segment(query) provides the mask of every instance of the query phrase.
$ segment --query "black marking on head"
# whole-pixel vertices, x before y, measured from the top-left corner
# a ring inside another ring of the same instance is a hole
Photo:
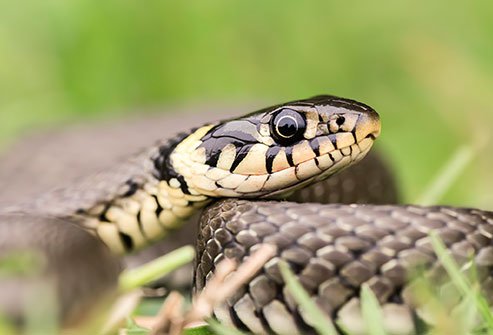
[[[130,179],[125,182],[125,183],[128,187],[128,190],[121,196],[124,197],[129,197],[135,194],[139,188],[141,188],[142,185],[131,179]]]
[[[310,140],[309,144],[312,150],[318,158],[319,155],[320,157],[320,148],[319,139],[316,137],[311,140]]]
[[[293,159],[292,154],[293,147],[291,146],[287,146],[289,147],[285,147],[285,151],[288,164],[292,167],[293,165],[294,167],[294,163]]]
[[[141,215],[141,210],[139,210],[136,216],[139,229],[140,232],[145,239],[147,239],[147,238],[143,225]]]
[[[220,155],[222,151],[228,144],[233,144],[236,148],[241,147],[245,145],[245,142],[242,141],[235,138],[227,137],[216,138],[210,137],[209,139],[204,141],[199,147],[205,148],[205,152],[206,158],[205,164],[213,167],[217,167],[218,160]]]
[[[266,153],[266,169],[269,174],[273,173],[272,172],[273,162],[275,158],[280,151],[281,149],[278,145],[269,147]]]
[[[338,126],[342,126],[345,122],[345,117],[341,115],[336,119],[336,123]]]
[[[154,164],[155,170],[153,176],[159,180],[163,180],[168,181],[173,178],[177,178],[179,174],[175,170],[172,165],[170,161],[170,156],[173,151],[181,141],[182,141],[191,134],[199,128],[194,128],[189,132],[185,133],[185,132],[180,133],[173,138],[167,141],[159,147],[157,156],[152,158]]]
[[[237,147],[237,151],[235,159],[232,164],[230,170],[233,174],[234,171],[243,160],[246,156],[254,144],[247,144],[240,147]]]
[[[244,119],[240,119],[236,120],[226,121],[225,122],[214,127],[201,139],[205,142],[212,138],[221,138],[228,137],[236,139],[240,141],[251,143],[256,143],[257,139],[252,135],[257,132],[258,134],[257,125],[251,121]]]
[[[332,136],[328,136],[329,139],[333,145],[335,149],[338,149],[336,136],[334,135],[330,135]]]
[[[111,222],[106,216],[107,212],[112,205],[111,202],[108,202],[104,204],[104,207],[98,218],[99,221],[104,222]]]
[[[134,246],[132,238],[127,234],[123,232],[119,231],[119,235],[124,248],[126,252],[132,251]]]
[[[164,210],[163,209],[158,200],[157,196],[153,194],[150,195],[153,197],[153,198],[157,206],[155,212],[157,217],[159,218],[160,213]]]

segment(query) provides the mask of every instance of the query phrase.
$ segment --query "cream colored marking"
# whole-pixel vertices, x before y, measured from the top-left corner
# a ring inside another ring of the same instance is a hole
[[[178,220],[178,217],[169,210],[163,210],[159,215],[159,221],[163,226],[168,227],[172,226],[174,223],[174,222]]]
[[[184,207],[188,206],[188,200],[184,199],[186,198],[181,198],[169,197],[169,200],[173,206],[172,208],[176,207],[174,206],[179,206]]]
[[[195,162],[200,163],[205,163],[206,159],[206,151],[204,147],[200,147],[192,152],[190,155],[190,159]],[[175,165],[174,159],[173,161],[173,165]],[[172,158],[174,155],[175,154],[172,154]]]
[[[319,147],[319,151],[321,155],[334,151],[335,149],[334,145],[333,145],[331,140],[328,137],[324,136],[323,136],[318,138]]]
[[[202,202],[207,200],[208,198],[207,196],[203,195],[192,195],[186,194],[185,193],[184,198],[191,202]]]
[[[235,174],[254,175],[263,175],[267,174],[266,165],[266,155],[268,148],[267,146],[263,144],[257,143],[251,147],[247,154],[234,171]]]
[[[142,210],[140,216],[141,221],[143,230],[146,237],[153,241],[157,241],[163,236],[165,232],[163,228],[160,224],[157,216],[155,211]]]
[[[191,162],[190,167],[193,172],[192,174],[198,174],[205,175],[209,169],[209,166],[202,163]]]
[[[274,173],[279,171],[290,167],[284,148],[280,148],[282,149],[276,154],[272,163],[272,172]]]
[[[166,197],[170,196],[178,198],[182,198],[184,195],[180,188],[171,188],[165,180],[159,182],[158,186],[158,190],[159,194],[161,194]]]
[[[270,127],[269,123],[261,123],[259,128],[259,132],[261,136],[266,137],[270,137]]]
[[[120,231],[130,236],[135,247],[137,248],[146,244],[146,241],[141,232],[139,226],[136,216],[130,214],[117,207],[110,207],[106,213],[106,217],[117,225]]]
[[[320,173],[321,172],[320,168],[317,165],[315,159],[310,160],[302,163],[297,166],[295,171],[298,178],[298,179],[303,180],[314,176]]]
[[[158,183],[146,183],[143,188],[146,194],[154,195],[158,194]]]
[[[330,120],[329,123],[329,131],[332,133],[337,133],[339,130],[339,125],[337,123],[337,119],[338,119],[337,115],[333,115]]]
[[[217,195],[225,197],[240,197],[238,196],[242,195],[234,190],[229,189],[225,188],[218,188],[217,193]]]
[[[118,205],[126,212],[135,215],[137,215],[140,210],[141,206],[139,202],[134,199],[130,198],[121,198],[119,199],[118,200]]]
[[[192,188],[190,188],[188,189],[192,197],[193,195],[195,198],[195,196],[199,197],[197,196],[202,196],[202,194],[196,190]]]
[[[263,144],[269,146],[271,146],[275,144],[275,141],[271,138],[273,137],[267,136],[263,136],[259,138],[258,141]]]
[[[338,149],[339,148],[344,148],[349,146],[355,143],[354,140],[352,133],[339,133],[335,135],[336,137],[336,141]]]
[[[325,123],[319,123],[317,127],[317,135],[315,136],[320,136],[328,134],[329,130],[327,124]]]
[[[295,167],[292,167],[285,169],[275,173],[271,174],[269,178],[266,182],[264,186],[264,190],[273,190],[291,185],[292,185],[298,182],[295,172]]]
[[[292,149],[292,154],[293,162],[296,166],[297,165],[308,160],[315,158],[315,154],[311,148],[311,147],[308,141],[305,140],[300,143],[295,145]]]
[[[174,206],[171,210],[173,214],[177,216],[179,218],[187,218],[191,216],[192,213],[193,215],[194,210],[192,207],[188,207]]]
[[[177,145],[174,151],[175,152],[190,152],[188,153],[194,152],[197,147],[199,143],[199,145],[203,142],[201,141],[202,137],[206,135],[208,131],[214,127],[214,125],[207,125],[198,129],[194,132],[188,136]]]
[[[94,217],[88,217],[83,219],[82,224],[84,227],[85,228],[91,231],[91,233],[94,233],[95,229],[96,231],[101,221],[99,220]]]
[[[356,160],[360,154],[361,153],[360,149],[357,144],[355,144],[351,146],[352,150],[351,157],[352,160]]]
[[[351,162],[351,158],[347,156],[344,156],[339,160],[334,163],[333,167],[334,171],[338,171],[343,168],[344,168],[350,164]]]
[[[363,152],[369,149],[372,145],[374,141],[373,140],[369,138],[366,138],[364,139],[358,143],[358,145],[361,151],[363,151]]]
[[[210,179],[216,181],[227,176],[231,174],[229,171],[226,171],[222,169],[213,167],[214,168],[210,168],[206,173],[205,176]]]
[[[217,166],[219,168],[224,170],[229,171],[233,163],[236,156],[236,148],[234,144],[230,143],[231,144],[228,144],[222,149],[218,159]]]
[[[259,176],[251,175],[241,184],[235,189],[236,192],[243,193],[251,193],[261,191],[269,175],[261,175]]]
[[[97,234],[102,241],[114,252],[118,254],[125,254],[125,249],[119,236],[119,231],[116,225],[112,223],[100,222],[100,223],[97,229]]]
[[[160,206],[164,209],[169,209],[173,206],[172,205],[168,198],[168,194],[164,193],[160,193],[156,195],[157,198]]]
[[[230,174],[229,176],[217,181],[218,182],[216,183],[222,187],[230,189],[234,189],[240,185],[246,178],[247,176],[235,174]]]
[[[340,151],[341,150],[335,150],[329,153],[332,155],[332,156],[335,162],[337,162],[341,160],[343,156]]]
[[[347,132],[351,132],[354,128],[358,119],[358,114],[352,113],[348,113],[344,115],[345,121],[341,127],[340,125],[340,129],[343,131]]]
[[[311,139],[315,137],[317,131],[319,120],[318,112],[316,110],[310,109],[312,110],[308,110],[305,112],[306,120],[306,130],[303,136],[307,139]]]
[[[169,181],[169,186],[171,186],[173,188],[180,188],[180,182],[175,178],[171,178]]]
[[[105,205],[101,204],[99,204],[94,206],[87,211],[88,214],[92,216],[99,216],[105,209]]]
[[[316,158],[318,160],[318,164],[321,169],[324,170],[325,170],[331,167],[334,163],[330,157],[329,154],[325,154]]]
[[[349,156],[351,153],[351,149],[350,147],[346,147],[341,149],[341,153],[345,156]]]
[[[189,182],[192,186],[194,188],[200,191],[207,191],[211,192],[216,190],[217,189],[216,182],[210,179],[203,175],[194,175],[186,182]]]
[[[156,211],[157,209],[157,204],[155,199],[149,195],[143,192],[139,195],[141,199],[140,201],[141,201],[142,210],[151,211]]]

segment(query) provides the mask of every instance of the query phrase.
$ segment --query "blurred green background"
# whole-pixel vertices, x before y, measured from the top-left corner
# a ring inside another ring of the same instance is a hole
[[[118,117],[125,113],[171,104],[213,102],[269,101],[274,103],[324,93],[329,93],[364,101],[378,110],[383,120],[383,133],[379,146],[385,150],[398,173],[407,201],[415,201],[459,147],[464,144],[477,148],[474,159],[451,189],[440,202],[493,208],[493,152],[489,135],[493,130],[493,4],[491,0],[469,1],[380,0],[360,2],[350,1],[260,1],[192,0],[188,1],[72,0],[16,1],[0,0],[0,146],[4,148],[23,133],[51,125],[90,119]]]

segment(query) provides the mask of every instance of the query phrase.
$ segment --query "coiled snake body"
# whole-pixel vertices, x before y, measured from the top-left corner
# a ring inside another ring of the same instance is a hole
[[[258,333],[305,333],[311,331],[310,320],[298,308],[285,289],[277,267],[279,259],[287,260],[303,284],[323,310],[345,328],[361,332],[358,296],[361,285],[365,283],[373,290],[383,306],[385,326],[390,332],[413,333],[417,313],[406,291],[409,271],[417,266],[438,269],[427,233],[435,230],[456,258],[465,260],[474,252],[478,266],[489,268],[493,263],[493,249],[491,245],[493,214],[481,210],[439,207],[297,204],[289,202],[240,200],[245,199],[282,199],[299,189],[323,179],[363,159],[380,133],[380,121],[377,113],[369,107],[356,101],[330,96],[319,96],[267,108],[243,117],[206,125],[160,143],[110,171],[94,176],[72,186],[54,191],[1,215],[0,231],[14,232],[11,238],[0,238],[0,252],[31,247],[47,255],[49,273],[57,277],[61,303],[67,318],[76,313],[86,301],[73,307],[71,293],[103,292],[114,286],[119,268],[117,255],[140,249],[170,234],[199,209],[220,198],[234,198],[213,203],[201,217],[197,247],[198,255],[194,280],[197,289],[201,289],[219,261],[225,257],[243,260],[261,243],[271,243],[277,247],[277,253],[244,289],[215,310],[216,316],[224,322]],[[91,272],[102,278],[88,288],[78,279]],[[71,254],[75,254],[72,274],[57,269]],[[7,312],[19,315],[20,307],[12,308],[12,299],[1,293],[0,301],[6,300]],[[47,236],[44,240],[35,238],[36,231]],[[484,275],[485,288],[491,286],[489,277]],[[91,252],[79,253],[92,243]],[[0,283],[2,288],[19,283]]]

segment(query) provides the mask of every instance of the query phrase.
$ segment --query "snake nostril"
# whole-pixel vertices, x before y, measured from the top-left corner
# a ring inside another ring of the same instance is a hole
[[[338,126],[342,126],[345,122],[345,117],[343,116],[339,116],[336,121],[336,123]]]

